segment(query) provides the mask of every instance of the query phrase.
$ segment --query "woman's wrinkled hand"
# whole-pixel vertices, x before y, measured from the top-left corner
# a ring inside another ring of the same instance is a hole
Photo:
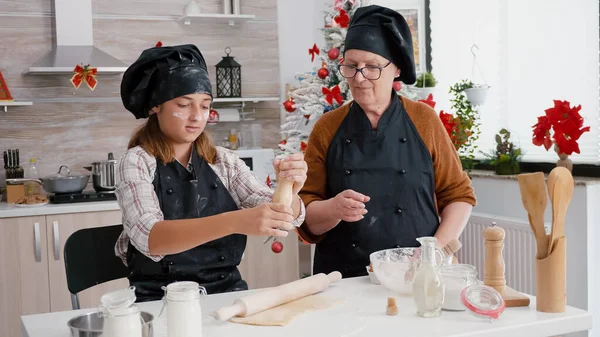
[[[283,159],[276,159],[273,164],[277,175],[278,179],[287,179],[294,182],[293,188],[292,188],[294,195],[298,194],[304,185],[307,178],[307,169],[308,167],[304,157],[303,153],[295,153]]]
[[[348,189],[339,193],[334,198],[328,199],[332,206],[331,210],[333,218],[347,222],[355,222],[361,220],[367,212],[365,205],[371,198],[353,190]]]

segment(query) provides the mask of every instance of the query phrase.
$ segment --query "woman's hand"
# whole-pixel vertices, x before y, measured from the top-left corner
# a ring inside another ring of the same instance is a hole
[[[333,198],[329,199],[330,204],[332,205],[331,210],[333,218],[348,222],[355,222],[361,220],[367,212],[364,203],[369,201],[370,197],[364,195],[349,189],[339,193]]]
[[[307,164],[304,160],[304,155],[300,152],[291,155],[282,160],[276,159],[273,164],[277,175],[278,179],[287,179],[294,182],[292,190],[296,196],[302,188],[306,180],[307,176]]]
[[[292,224],[294,219],[292,209],[286,205],[274,203],[262,204],[253,208],[232,212],[236,215],[235,224],[238,229],[236,232],[247,235],[258,236],[267,236],[286,237],[289,231],[294,228]]]

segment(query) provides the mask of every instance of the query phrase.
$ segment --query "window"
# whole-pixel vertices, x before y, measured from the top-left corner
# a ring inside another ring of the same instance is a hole
[[[492,1],[470,0],[430,0],[432,70],[438,81],[434,95],[437,103],[436,110],[450,110],[448,87],[463,79],[486,83],[491,86],[485,105],[480,107],[481,133],[478,150],[488,151],[494,149],[494,135],[503,127],[510,130],[524,152],[522,162],[555,163],[558,158],[554,151],[535,146],[531,143],[532,127],[547,108],[553,106],[553,99],[570,101],[574,105],[582,105],[581,113],[591,130],[579,139],[581,154],[573,154],[571,158],[575,164],[600,165],[599,98],[599,22],[598,3],[594,1],[548,0],[502,0]],[[478,47],[477,59],[481,72],[477,68],[473,69],[473,56],[470,49],[474,44]]]

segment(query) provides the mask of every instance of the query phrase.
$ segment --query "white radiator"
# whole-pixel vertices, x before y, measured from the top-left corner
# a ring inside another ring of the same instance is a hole
[[[485,239],[483,236],[483,230],[494,222],[500,227],[505,230],[505,234],[503,254],[505,265],[505,274],[507,286],[524,293],[535,295],[535,268],[536,242],[532,233],[528,222],[521,222],[520,220],[506,219],[479,214],[471,216],[467,225],[460,238],[462,246],[457,255],[458,260],[462,263],[470,264],[476,266],[479,273],[479,279],[483,281],[485,254]]]

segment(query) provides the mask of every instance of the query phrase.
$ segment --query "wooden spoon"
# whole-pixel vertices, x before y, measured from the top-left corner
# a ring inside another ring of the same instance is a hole
[[[555,243],[558,238],[564,237],[564,226],[566,213],[572,197],[574,188],[574,181],[570,171],[563,167],[556,167],[551,172],[548,178],[548,190],[552,204],[552,217],[553,217],[548,249],[548,255],[550,255],[554,249]]]
[[[537,258],[542,259],[546,257],[548,253],[548,237],[546,234],[544,226],[544,214],[546,207],[548,197],[546,193],[546,187],[544,174],[540,171],[535,173],[519,174],[518,179],[523,205],[528,213],[529,222],[537,244]]]

